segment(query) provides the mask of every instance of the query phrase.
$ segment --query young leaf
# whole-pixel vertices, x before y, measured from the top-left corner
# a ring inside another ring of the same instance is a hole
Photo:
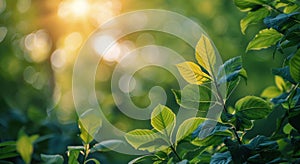
[[[16,146],[17,150],[20,154],[25,163],[28,164],[31,162],[31,158],[33,151],[33,142],[39,137],[36,135],[34,135],[30,137],[28,136],[23,132],[21,132],[19,137],[16,143]]]
[[[271,106],[266,101],[261,98],[253,96],[247,96],[237,101],[235,105],[236,111],[237,112],[236,114],[242,117],[246,118],[250,120],[255,120],[265,118],[271,111]]]
[[[247,79],[247,75],[245,70],[242,67],[242,60],[241,56],[239,56],[228,60],[223,64],[220,67],[218,71],[218,83],[221,84],[227,82],[233,81],[237,79],[238,76],[240,76],[244,78],[245,79]]]
[[[81,131],[80,137],[85,144],[89,144],[94,139],[93,136],[96,135],[96,134],[100,128],[102,124],[102,121],[99,116],[98,112],[94,109],[89,109],[80,116],[79,119],[78,124],[79,122],[79,127]]]
[[[41,158],[44,163],[47,164],[63,164],[64,160],[62,156],[60,155],[51,155],[41,154]]]
[[[79,162],[77,161],[80,151],[84,150],[84,147],[82,146],[68,146],[68,164],[79,164]]]
[[[275,44],[280,40],[283,35],[275,30],[273,29],[264,29],[260,31],[259,32],[255,37],[248,45],[246,50],[258,50],[262,49],[267,48]]]
[[[215,99],[215,98],[210,96],[214,95],[213,93],[212,95],[212,90],[206,85],[195,85],[189,84],[183,88],[184,89],[180,91],[174,90],[172,90],[175,96],[177,103],[184,108],[190,109],[194,109],[206,112]]]
[[[163,143],[157,142],[152,144],[153,141],[160,139],[162,139],[159,135],[152,130],[144,129],[137,129],[127,133],[125,136],[126,141],[132,146],[136,149],[141,150],[145,150],[150,152],[154,152],[160,150],[162,150],[168,147],[167,143]],[[148,145],[150,146],[146,146],[147,143],[152,143]]]
[[[264,8],[261,8],[257,10],[252,12],[249,12],[247,16],[241,20],[240,24],[242,33],[245,34],[245,32],[247,28],[249,25],[258,23],[264,18],[270,14],[268,13],[270,13],[268,9]]]
[[[153,111],[151,115],[151,124],[154,128],[154,129],[158,131],[162,134],[168,137],[168,138],[171,137],[173,130],[175,126],[176,117],[172,110],[165,106],[159,104]]]
[[[285,91],[287,87],[285,82],[283,78],[279,76],[275,76],[275,83],[278,89],[283,92],[284,91]]]
[[[205,119],[201,118],[193,117],[195,118],[191,118],[186,120],[179,126],[176,136],[176,142],[178,143],[179,141],[192,134],[195,129],[197,129],[198,126],[202,123],[203,123]]]
[[[289,65],[290,71],[289,69],[290,73],[290,74],[294,81],[296,81],[298,84],[300,81],[300,51],[299,49],[290,60]]]
[[[91,153],[94,152],[98,151],[102,152],[109,151],[117,149],[120,145],[124,143],[122,140],[111,139],[113,140],[109,140],[103,141],[94,145],[91,149]]]
[[[203,72],[199,66],[192,62],[184,62],[176,65],[181,75],[188,83],[193,84],[201,85],[202,84],[209,80],[211,78],[204,72]]]
[[[210,74],[210,76],[214,75],[214,67],[216,60],[216,56],[214,48],[210,40],[204,35],[202,35],[199,41],[196,46],[196,55],[195,53],[196,59],[201,66]]]
[[[270,98],[268,99],[273,98],[279,96],[282,92],[276,87],[274,86],[270,86],[266,88],[263,90],[263,91],[260,96],[266,98]]]

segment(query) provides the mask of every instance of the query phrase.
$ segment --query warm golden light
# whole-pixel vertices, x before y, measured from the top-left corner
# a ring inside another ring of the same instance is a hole
[[[70,1],[65,1],[61,2],[60,7],[59,5],[58,15],[63,18],[72,17],[70,18],[82,17],[86,16],[89,10],[89,5],[87,1],[85,0],[68,0]]]
[[[88,5],[86,1],[84,0],[74,0],[70,5],[70,7],[71,11],[75,14],[74,15],[78,16],[82,16],[86,14],[88,10]]]

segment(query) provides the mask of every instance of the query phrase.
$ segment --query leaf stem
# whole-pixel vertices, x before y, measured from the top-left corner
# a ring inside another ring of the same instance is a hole
[[[269,5],[264,5],[265,7],[270,9],[276,12],[276,13],[283,14],[285,13],[283,12],[272,5],[268,4]],[[297,23],[300,23],[300,20],[294,17],[289,17],[289,19],[290,19]]]
[[[176,150],[172,144],[171,146],[170,146],[173,152],[180,162],[182,160],[179,155],[176,151]]]
[[[237,132],[235,127],[232,128],[232,129],[237,140],[240,145],[242,145],[243,144]]]
[[[84,144],[84,163],[86,163],[90,150],[89,148],[89,144]]]

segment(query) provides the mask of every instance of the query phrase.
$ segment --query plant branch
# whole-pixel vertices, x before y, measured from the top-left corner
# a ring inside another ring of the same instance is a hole
[[[182,160],[179,155],[176,151],[176,150],[172,144],[171,146],[170,146],[173,152],[180,162]]]
[[[242,142],[237,132],[235,127],[232,128],[232,129],[237,140],[240,145],[242,144]]]

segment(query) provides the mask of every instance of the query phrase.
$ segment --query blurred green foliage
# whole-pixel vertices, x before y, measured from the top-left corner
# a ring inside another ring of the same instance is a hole
[[[0,0],[0,123],[0,142],[29,140],[30,136],[39,135],[38,139],[33,142],[33,148],[32,163],[41,161],[40,154],[62,154],[66,157],[67,146],[82,145],[78,136],[79,130],[76,122],[77,118],[72,100],[71,81],[73,64],[80,47],[88,36],[99,24],[77,20],[73,21],[57,16],[58,11],[61,4],[59,0],[48,1],[28,0]],[[172,0],[153,0],[149,1],[131,0],[120,0],[121,8],[114,15],[140,9],[153,8],[164,9],[177,12],[188,17],[202,25],[214,42],[224,60],[237,56],[242,55],[244,66],[248,73],[248,84],[242,83],[229,101],[233,102],[244,95],[259,95],[262,89],[273,83],[273,78],[270,73],[271,67],[278,66],[283,57],[277,56],[273,61],[271,55],[272,51],[268,50],[257,52],[250,52],[244,55],[247,44],[259,27],[250,27],[244,36],[240,31],[239,21],[245,15],[238,10],[232,1],[208,0],[192,0],[188,1]],[[104,75],[109,77],[99,77],[99,81],[96,81],[96,88],[100,90],[104,97],[100,103],[106,110],[111,122],[122,129],[128,130],[135,128],[128,125],[117,124],[119,122],[128,122],[132,121],[120,113],[115,106],[110,91],[109,76],[116,62],[107,62]],[[194,50],[172,36],[162,36],[158,33],[152,32],[146,32],[156,38],[156,43],[167,46],[182,54],[187,59],[193,60]],[[179,89],[170,74],[154,67],[150,70],[158,73],[150,78],[154,79],[165,76],[169,79],[162,87],[167,91],[168,99],[167,106],[176,109],[180,106],[175,103],[175,98],[172,94],[171,89]],[[133,158],[120,154],[105,152],[96,157],[103,163],[121,163]],[[146,95],[147,89],[154,85],[155,81],[143,80],[145,96],[132,98],[140,106],[146,106],[149,102]],[[52,58],[57,50],[63,50],[67,57],[58,59],[64,62],[64,66],[55,65]],[[258,128],[251,133],[270,134],[273,127],[269,130]],[[75,42],[76,38],[70,41],[67,36],[77,36],[79,32],[82,41]],[[22,163],[21,157],[17,156],[8,159],[15,163]],[[126,36],[135,41],[143,32]],[[40,43],[36,50],[27,44]],[[140,127],[151,126],[146,121],[139,125]],[[69,49],[68,44],[72,45],[79,44],[75,49]],[[20,132],[25,132],[20,137]]]

